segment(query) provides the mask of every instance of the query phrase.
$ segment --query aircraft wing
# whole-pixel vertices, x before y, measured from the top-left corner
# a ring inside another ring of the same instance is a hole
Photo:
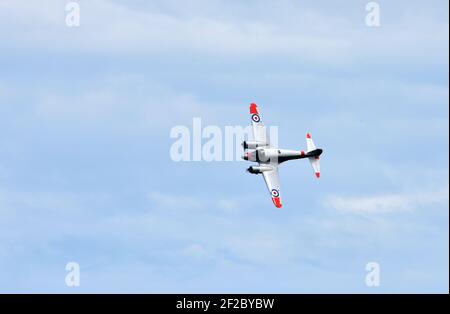
[[[266,184],[270,194],[271,194],[272,200],[274,204],[277,208],[281,208],[282,207],[280,195],[280,187],[279,176],[278,167],[274,165],[274,170],[266,171],[262,173]]]
[[[253,134],[254,141],[264,143],[268,146],[269,145],[269,141],[265,125],[262,123],[258,108],[256,104],[252,103],[250,106],[250,113],[252,122]]]

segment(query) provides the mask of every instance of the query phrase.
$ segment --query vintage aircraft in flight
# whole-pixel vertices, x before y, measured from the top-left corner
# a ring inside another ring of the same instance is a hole
[[[249,161],[257,162],[258,166],[250,166],[247,171],[253,174],[262,174],[274,204],[278,208],[282,207],[280,192],[280,187],[278,167],[281,163],[290,160],[308,158],[311,164],[317,178],[320,178],[320,156],[324,150],[316,148],[316,147],[309,133],[305,136],[307,145],[306,151],[289,150],[276,148],[271,146],[267,134],[266,128],[261,120],[257,105],[253,103],[250,106],[250,113],[252,122],[253,136],[253,141],[244,141],[242,145],[244,149],[244,154],[242,158]]]

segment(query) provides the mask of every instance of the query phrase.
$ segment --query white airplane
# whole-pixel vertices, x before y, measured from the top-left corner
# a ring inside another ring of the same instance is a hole
[[[307,147],[306,152],[302,150],[301,151],[282,149],[271,147],[267,133],[266,128],[261,120],[257,105],[253,103],[250,106],[250,113],[252,122],[253,134],[253,141],[244,141],[242,145],[244,149],[244,154],[242,158],[249,161],[258,162],[258,166],[250,166],[247,171],[253,174],[263,174],[264,179],[274,204],[278,208],[282,208],[280,193],[280,187],[278,167],[281,163],[290,160],[308,158],[311,164],[317,178],[320,178],[320,156],[324,150],[316,148],[316,147],[309,133],[306,136]]]

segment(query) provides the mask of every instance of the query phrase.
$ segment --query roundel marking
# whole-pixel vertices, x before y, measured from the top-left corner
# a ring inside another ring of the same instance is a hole
[[[253,114],[252,116],[252,120],[257,123],[260,122],[260,118],[258,114]]]
[[[272,189],[271,193],[273,197],[279,197],[279,191],[276,189]]]

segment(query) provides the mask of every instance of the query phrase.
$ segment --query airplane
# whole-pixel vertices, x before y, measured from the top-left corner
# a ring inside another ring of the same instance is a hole
[[[308,158],[315,174],[318,179],[320,178],[320,157],[323,152],[323,150],[316,147],[309,133],[306,136],[306,142],[307,146],[306,151],[300,150],[301,151],[276,148],[271,146],[265,125],[262,123],[257,104],[253,103],[250,106],[250,114],[252,123],[253,137],[253,141],[242,141],[244,152],[242,159],[259,163],[249,167],[246,171],[252,174],[262,174],[274,204],[278,208],[282,207],[280,192],[280,185],[278,168],[280,164],[289,160],[302,159]]]

